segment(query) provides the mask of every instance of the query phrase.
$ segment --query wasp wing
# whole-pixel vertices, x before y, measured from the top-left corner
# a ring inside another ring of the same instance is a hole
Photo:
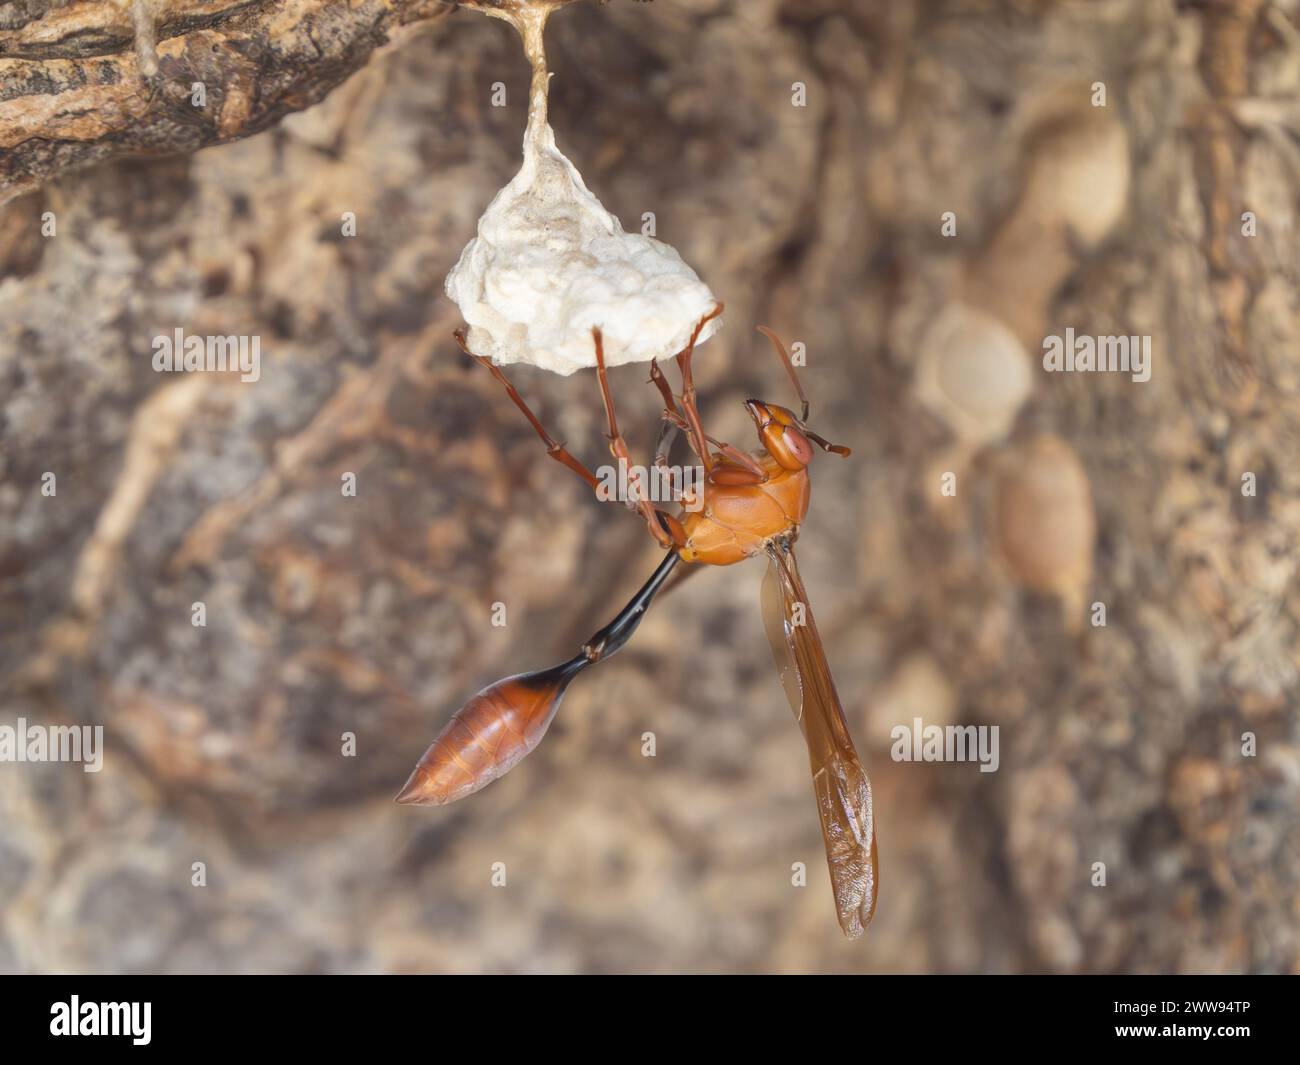
[[[773,543],[768,547],[769,563],[762,594],[764,624],[785,691],[808,746],[815,795],[820,816],[839,922],[848,938],[860,937],[874,914],[878,888],[877,853],[870,783],[854,748],[792,549],[788,545]]]

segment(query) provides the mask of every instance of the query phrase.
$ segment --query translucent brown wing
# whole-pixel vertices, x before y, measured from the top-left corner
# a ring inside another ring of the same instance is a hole
[[[860,937],[874,914],[878,890],[877,853],[870,783],[854,748],[792,549],[775,543],[768,547],[769,565],[762,593],[764,623],[783,685],[808,746],[815,796],[820,816],[839,922],[848,938]]]

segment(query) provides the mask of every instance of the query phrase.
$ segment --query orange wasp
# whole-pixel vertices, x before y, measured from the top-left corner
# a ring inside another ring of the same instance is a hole
[[[787,351],[773,332],[760,326],[782,361],[802,404],[801,417],[784,407],[751,399],[744,404],[756,427],[762,449],[751,455],[706,435],[701,424],[691,366],[694,345],[704,325],[723,311],[720,303],[695,326],[687,347],[675,357],[683,381],[680,407],[657,363],[651,362],[651,377],[667,404],[654,464],[664,467],[673,433],[683,430],[705,471],[701,487],[682,489],[683,510],[679,516],[656,509],[640,492],[629,504],[641,512],[653,537],[669,551],[654,573],[611,622],[592,636],[572,659],[549,669],[512,676],[484,688],[457,711],[417,764],[396,801],[403,804],[442,805],[470,795],[504,774],[538,745],[555,716],[568,685],[579,672],[621,650],[678,564],[729,565],[763,554],[770,560],[761,595],[765,627],[786,694],[806,741],[839,922],[848,937],[860,936],[874,915],[878,889],[877,856],[871,788],[854,747],[792,549],[810,503],[809,468],[815,446],[847,457],[850,449],[830,443],[807,428],[808,404]],[[548,453],[596,489],[600,479],[548,434],[498,366],[468,350],[463,331],[455,333],[461,347],[490,370],[545,443]],[[607,377],[600,329],[593,329],[598,378],[608,422],[611,454],[622,463],[630,462],[627,445],[619,429]]]

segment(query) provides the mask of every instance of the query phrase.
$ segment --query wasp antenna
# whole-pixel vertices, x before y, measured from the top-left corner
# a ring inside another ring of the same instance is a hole
[[[851,449],[847,446],[834,444],[828,441],[823,437],[803,426],[804,434],[825,451],[829,453],[835,453],[843,457],[849,457],[852,453]]]
[[[799,380],[791,358],[786,348],[775,332],[765,326],[759,325],[756,329],[768,338],[785,368],[796,393],[801,403],[802,413],[801,421],[806,421],[809,415],[810,405]]]

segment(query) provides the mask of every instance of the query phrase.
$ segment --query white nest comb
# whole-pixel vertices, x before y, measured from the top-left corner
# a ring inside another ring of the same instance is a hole
[[[446,293],[458,306],[467,325],[469,350],[502,364],[526,363],[563,375],[596,364],[591,328],[600,327],[607,366],[670,357],[685,347],[696,324],[716,306],[716,298],[674,248],[656,239],[626,232],[586,186],[574,165],[558,150],[546,114],[548,76],[540,39],[549,8],[525,8],[512,12],[493,12],[517,25],[533,68],[532,89],[521,171],[494,198],[479,221],[477,236],[468,243],[446,280]],[[703,328],[699,343],[713,335],[722,323],[716,318]]]

